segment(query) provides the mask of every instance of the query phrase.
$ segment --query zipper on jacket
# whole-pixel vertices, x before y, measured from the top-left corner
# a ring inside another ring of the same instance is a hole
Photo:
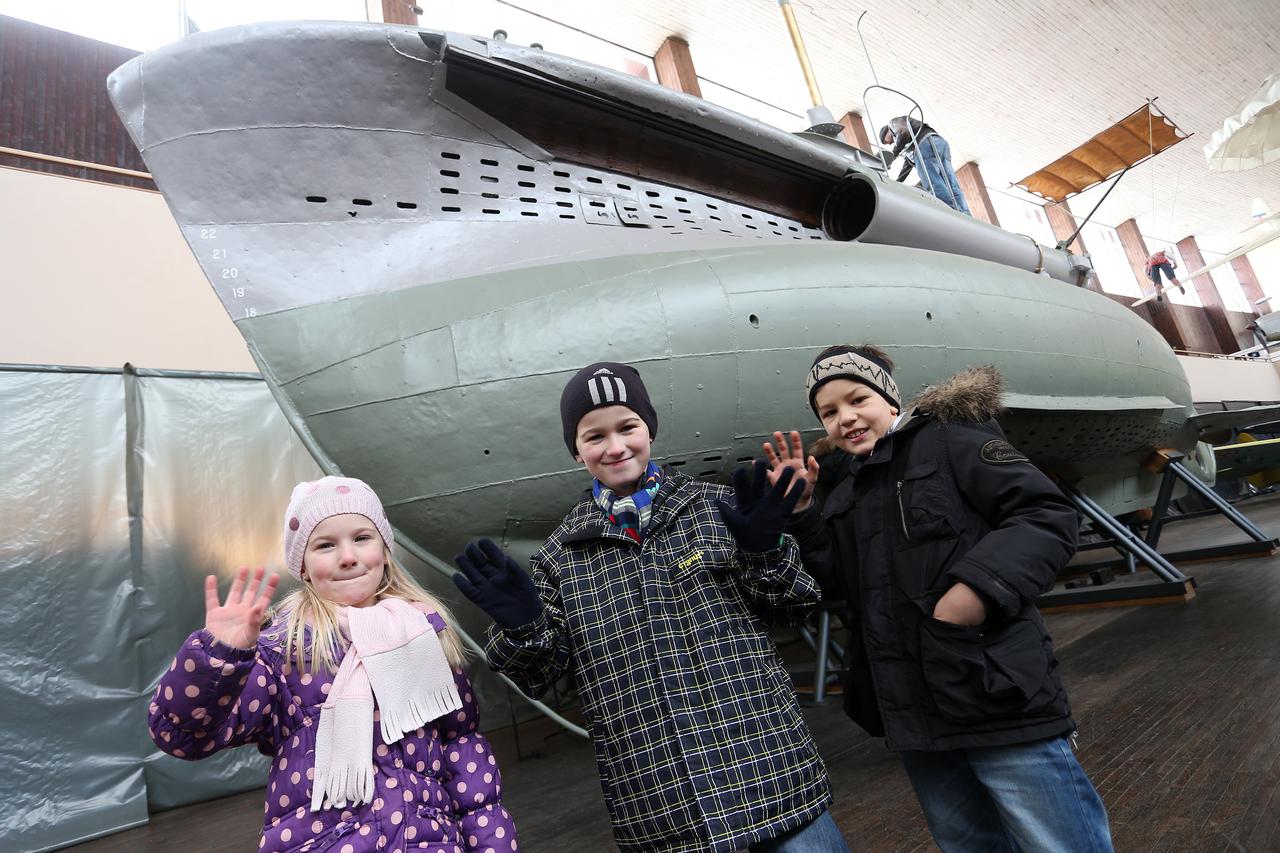
[[[897,499],[904,538],[909,541],[910,539],[902,497],[903,480],[898,480],[896,488]]]

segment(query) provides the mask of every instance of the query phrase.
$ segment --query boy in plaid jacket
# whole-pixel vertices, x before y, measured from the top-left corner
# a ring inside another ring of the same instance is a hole
[[[734,489],[705,483],[650,462],[650,446],[657,431],[656,413],[636,369],[618,363],[597,363],[580,370],[563,389],[561,411],[565,446],[593,477],[593,483],[532,559],[532,578],[488,539],[473,543],[456,559],[462,572],[454,577],[461,590],[496,621],[488,633],[488,663],[535,697],[570,670],[578,684],[617,845],[623,851],[848,851],[827,809],[831,799],[824,766],[798,708],[791,683],[766,633],[767,626],[795,624],[820,600],[817,584],[801,567],[797,546],[782,530],[801,490],[788,490],[790,476],[769,488],[764,463],[735,472]]]

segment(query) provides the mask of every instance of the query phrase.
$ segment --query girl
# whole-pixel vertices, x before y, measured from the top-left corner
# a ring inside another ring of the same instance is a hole
[[[265,570],[239,568],[225,603],[219,604],[214,575],[205,578],[206,626],[191,635],[160,682],[150,707],[150,730],[155,744],[174,757],[198,761],[224,748],[251,743],[272,759],[260,849],[266,851],[399,851],[518,850],[513,821],[500,802],[500,775],[487,740],[476,732],[478,717],[473,692],[461,666],[463,654],[446,609],[391,558],[392,529],[377,495],[359,479],[328,477],[295,487],[284,519],[285,566],[302,584],[263,623],[263,616],[280,578],[274,572],[256,595]]]

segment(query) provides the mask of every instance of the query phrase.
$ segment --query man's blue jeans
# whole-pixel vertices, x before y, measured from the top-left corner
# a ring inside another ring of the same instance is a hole
[[[829,812],[825,811],[818,818],[784,836],[757,843],[749,848],[750,853],[849,853],[849,848]]]
[[[1108,820],[1102,801],[1080,765],[1066,736],[1026,744],[936,752],[903,752],[902,759],[935,840],[944,853],[1113,853]]]
[[[916,159],[918,169],[922,172],[921,183],[923,187],[952,208],[967,214],[971,214],[952,166],[949,145],[940,135],[932,133],[919,142],[919,152]]]

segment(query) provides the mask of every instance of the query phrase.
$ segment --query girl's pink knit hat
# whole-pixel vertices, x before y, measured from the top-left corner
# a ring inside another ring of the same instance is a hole
[[[305,549],[310,537],[316,526],[329,517],[348,513],[363,515],[373,523],[389,549],[393,543],[392,528],[378,497],[366,483],[358,479],[332,476],[326,476],[319,480],[299,483],[293,490],[284,518],[284,551],[286,568],[295,578],[300,579]]]

